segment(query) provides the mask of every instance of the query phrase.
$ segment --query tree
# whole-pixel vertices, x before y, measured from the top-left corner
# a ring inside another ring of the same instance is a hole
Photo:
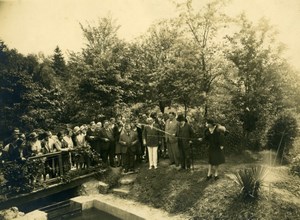
[[[69,65],[71,70],[78,79],[77,86],[74,90],[77,96],[75,105],[81,108],[75,117],[78,119],[83,117],[87,120],[101,113],[109,116],[115,114],[116,108],[126,102],[134,101],[135,94],[131,87],[132,82],[129,78],[129,48],[128,44],[118,38],[117,33],[119,27],[111,17],[98,19],[97,25],[93,26],[89,23],[85,26],[81,24],[82,31],[86,40],[86,46],[80,54],[74,54],[71,56]]]
[[[264,134],[267,128],[276,115],[282,111],[283,107],[283,89],[284,82],[282,77],[284,72],[284,60],[281,58],[282,46],[275,41],[275,33],[265,19],[261,19],[258,25],[254,25],[242,14],[238,19],[241,29],[231,37],[228,38],[232,48],[228,52],[228,59],[232,61],[237,69],[236,76],[232,81],[232,86],[230,91],[232,96],[232,102],[238,117],[243,124],[243,128],[245,139],[243,144],[250,143],[253,145],[249,138],[249,134],[254,133],[254,138],[256,143],[256,147],[260,146],[262,140],[258,140],[264,135],[257,135],[258,132]]]
[[[192,55],[194,56],[193,67],[194,76],[197,82],[201,84],[201,89],[192,88],[190,91],[195,91],[202,94],[202,97],[204,109],[204,117],[209,116],[210,100],[210,96],[215,82],[227,74],[229,66],[223,53],[223,40],[220,36],[220,30],[226,27],[227,17],[221,13],[221,9],[226,2],[221,0],[213,1],[207,4],[198,11],[194,9],[192,0],[188,0],[181,4],[176,5],[180,11],[179,19],[182,24],[183,29],[186,34],[186,42],[191,42],[189,47],[193,48]]]
[[[61,122],[60,113],[61,109],[64,104],[63,101],[64,98],[61,92],[59,81],[55,78],[55,74],[47,60],[41,64],[38,61],[36,56],[32,55],[25,56],[19,53],[14,49],[9,49],[2,41],[1,43],[0,78],[1,85],[0,96],[0,102],[1,106],[0,111],[0,129],[2,133],[1,136],[7,136],[11,127],[18,127],[26,132],[36,128],[41,128],[46,129],[53,128]]]
[[[179,98],[173,94],[172,94],[166,84],[167,78],[166,68],[173,62],[174,64],[174,48],[176,48],[180,34],[176,25],[173,21],[163,20],[151,26],[145,35],[140,38],[140,43],[136,44],[134,60],[134,67],[133,71],[134,79],[138,79],[144,89],[144,102],[151,106],[159,106],[161,111],[164,112],[164,108],[173,100]]]
[[[66,73],[66,64],[62,52],[58,46],[57,46],[54,51],[54,54],[52,60],[52,67],[55,72],[58,76],[64,76]]]

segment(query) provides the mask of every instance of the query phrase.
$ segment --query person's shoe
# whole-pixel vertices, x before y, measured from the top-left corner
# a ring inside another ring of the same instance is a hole
[[[124,173],[128,173],[128,169],[126,169],[125,168]]]
[[[154,166],[154,169],[158,169],[157,165],[155,168]]]
[[[214,179],[215,181],[219,179],[219,176],[214,176]]]
[[[212,177],[212,175],[206,177],[206,181],[209,181]]]
[[[150,171],[152,168],[152,166],[150,166],[149,169]]]

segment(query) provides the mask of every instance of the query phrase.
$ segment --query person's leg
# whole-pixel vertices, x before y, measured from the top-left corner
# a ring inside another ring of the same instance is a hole
[[[212,166],[210,163],[208,166],[208,170],[207,179],[210,179],[212,176],[211,169],[212,171]]]
[[[185,146],[181,146],[180,148],[181,160],[181,168],[184,169],[186,168],[186,153],[184,147]]]
[[[185,160],[187,169],[190,169],[191,167],[191,151],[190,146],[189,146],[185,148]]]
[[[217,164],[215,167],[215,176],[214,174],[215,178],[217,177],[218,179],[218,170],[219,166]]]
[[[129,164],[129,170],[134,171],[135,159],[135,152],[134,152],[130,150],[129,155],[130,153]]]
[[[182,144],[180,143],[178,143],[179,157],[181,168],[182,169],[184,169],[185,165],[185,158]]]
[[[110,166],[113,167],[115,166],[114,162],[115,156],[115,143],[113,142],[111,142],[109,148],[109,156]]]
[[[181,161],[180,160],[180,153],[179,149],[178,144],[176,141],[174,144],[173,142],[171,146],[175,163],[175,165],[178,167],[179,166]]]
[[[147,147],[148,151],[148,155],[149,159],[148,158],[149,162],[149,169],[151,169],[154,164],[153,163],[153,147]]]
[[[154,147],[153,148],[153,164],[155,169],[157,168],[158,158],[157,157],[158,153],[157,155],[158,147],[156,146]]]
[[[123,162],[124,172],[127,173],[129,168],[129,167],[128,152],[127,150],[126,154],[125,152],[122,157],[123,157]]]
[[[176,163],[175,162],[175,160],[172,147],[172,143],[168,142],[167,141],[168,154],[170,162],[170,164]]]
[[[117,166],[120,167],[121,165],[121,154],[117,154]]]
[[[102,154],[102,158],[103,162],[105,165],[106,166],[108,166],[108,150],[104,149],[106,150],[103,150]]]

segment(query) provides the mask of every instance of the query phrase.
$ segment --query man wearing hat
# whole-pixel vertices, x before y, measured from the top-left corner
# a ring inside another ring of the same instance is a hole
[[[192,139],[194,136],[194,132],[192,128],[186,121],[185,117],[181,114],[179,116],[178,114],[177,120],[179,123],[178,129],[176,135],[178,139],[178,146],[180,154],[181,169],[187,169],[189,170],[191,166],[191,148],[190,144],[192,143]]]

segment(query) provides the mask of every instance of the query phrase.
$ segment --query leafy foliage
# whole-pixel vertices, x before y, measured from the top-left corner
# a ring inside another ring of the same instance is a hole
[[[267,137],[268,138],[267,147],[277,152],[277,156],[280,160],[284,155],[288,154],[289,151],[293,145],[294,140],[298,133],[297,130],[297,122],[295,118],[291,115],[287,114],[288,115],[282,115],[275,121],[273,125],[268,132]]]
[[[263,181],[263,180],[267,173],[267,168],[262,166],[255,166],[257,167],[247,168],[239,171],[235,174],[238,185],[241,187],[241,197],[246,200],[253,199],[257,199],[259,194],[259,189],[260,191]]]
[[[258,144],[258,149],[263,145],[263,138],[259,139],[258,131],[264,133],[276,114],[282,110],[283,106],[282,98],[284,93],[282,89],[284,84],[283,76],[285,71],[284,65],[285,61],[279,57],[282,51],[280,43],[276,43],[274,39],[275,34],[272,28],[265,19],[261,19],[258,25],[253,24],[242,14],[239,18],[240,30],[232,36],[227,36],[231,46],[227,54],[228,59],[232,61],[235,66],[236,71],[232,73],[228,79],[229,85],[232,85],[229,90],[232,97],[233,110],[236,114],[235,118],[239,118],[242,123],[244,135],[244,146],[252,147],[256,141]],[[251,142],[251,135],[256,138]]]
[[[291,169],[290,170],[293,175],[296,175],[300,177],[300,156],[298,155],[297,157],[293,159],[291,166]]]
[[[3,174],[6,181],[5,185],[8,190],[7,192],[4,192],[4,194],[8,192],[12,195],[17,194],[23,193],[30,192],[34,189],[35,184],[33,181],[37,176],[41,176],[43,171],[40,167],[43,167],[43,161],[41,160],[28,160],[21,163],[15,162],[4,163],[3,168]]]

